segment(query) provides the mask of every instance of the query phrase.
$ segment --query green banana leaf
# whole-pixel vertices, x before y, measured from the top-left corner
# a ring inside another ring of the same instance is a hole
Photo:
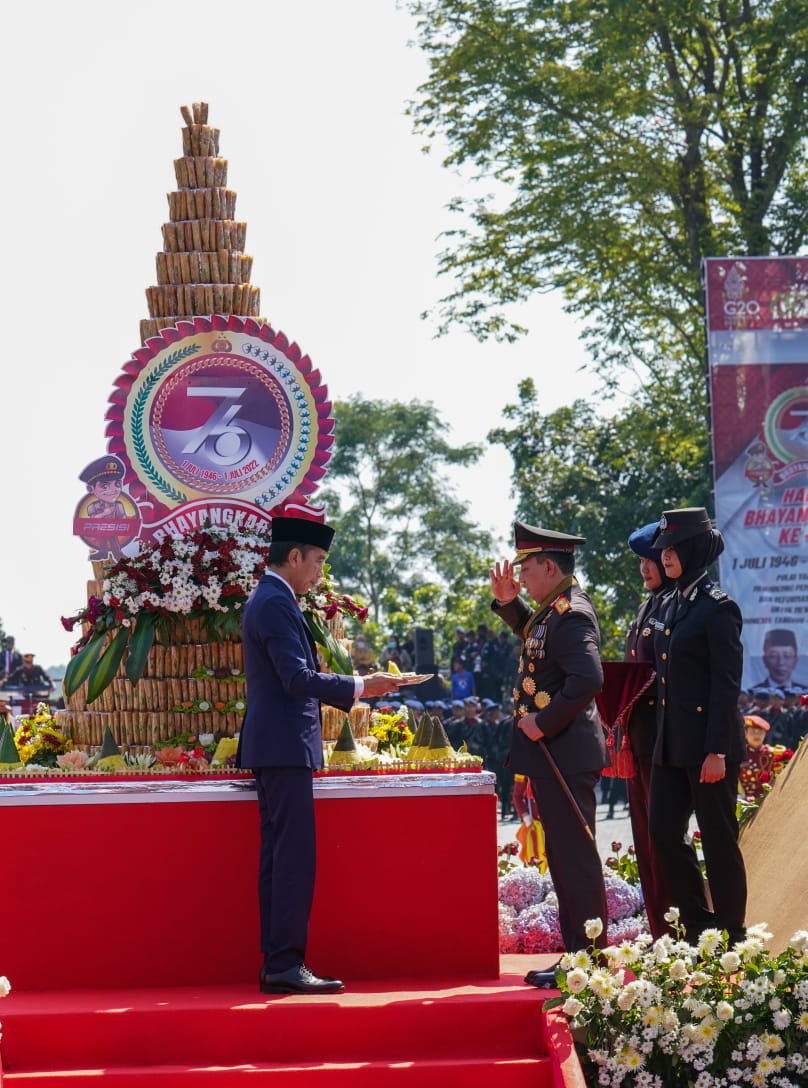
[[[353,664],[347,650],[337,641],[317,614],[307,610],[304,614],[315,641],[321,649],[326,664],[336,672],[344,675],[353,676]]]
[[[104,644],[104,635],[98,635],[84,646],[78,653],[71,657],[65,672],[63,680],[63,690],[65,697],[69,697],[79,688],[93,668]]]
[[[154,642],[158,617],[157,613],[143,613],[138,620],[129,643],[129,652],[126,664],[126,674],[132,684],[136,685],[144,670],[149,652]]]
[[[88,681],[87,704],[93,702],[109,684],[115,676],[129,641],[131,631],[129,627],[121,626],[95,665]]]

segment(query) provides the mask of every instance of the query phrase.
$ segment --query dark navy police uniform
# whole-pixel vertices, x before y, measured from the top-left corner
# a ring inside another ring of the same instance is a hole
[[[664,613],[654,621],[654,644],[658,682],[657,730],[651,788],[650,825],[652,840],[661,858],[689,940],[695,941],[703,928],[727,929],[731,943],[745,936],[746,873],[738,842],[736,803],[740,763],[745,757],[745,742],[738,704],[743,665],[742,620],[739,606],[704,573],[682,594],[678,589],[667,598]],[[690,817],[694,812],[700,829],[714,910],[708,908],[702,873],[695,851],[686,839]],[[724,778],[712,783],[699,782],[703,761],[708,754],[724,755],[726,771]]]

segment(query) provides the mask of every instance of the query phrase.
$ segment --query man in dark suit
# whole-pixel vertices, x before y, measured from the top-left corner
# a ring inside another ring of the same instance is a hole
[[[14,671],[22,666],[22,655],[15,649],[15,638],[9,635],[4,638],[2,657],[2,676],[6,679],[10,677]]]
[[[515,560],[498,563],[491,572],[492,608],[523,641],[514,691],[515,719],[509,762],[514,773],[528,775],[545,835],[548,864],[558,898],[561,932],[567,952],[588,948],[591,942],[585,931],[586,920],[600,918],[603,927],[596,943],[606,946],[607,909],[602,867],[595,840],[597,782],[607,761],[604,734],[594,699],[603,684],[598,620],[592,604],[574,577],[574,551],[585,539],[515,522]],[[529,971],[525,981],[543,987],[555,985],[555,971]],[[533,611],[519,595],[521,585],[538,605]],[[552,757],[563,783],[547,758]],[[514,572],[516,565],[522,567],[518,580]]]
[[[315,876],[315,834],[313,771],[323,766],[320,702],[348,711],[359,695],[378,696],[397,689],[401,679],[380,672],[363,677],[320,673],[315,643],[296,599],[319,583],[334,530],[324,524],[300,518],[275,517],[267,571],[249,599],[244,611],[243,641],[248,703],[240,738],[238,763],[255,771],[261,830],[259,894],[263,964],[258,982],[262,993],[335,993],[345,988],[339,980],[316,976],[304,963]]]

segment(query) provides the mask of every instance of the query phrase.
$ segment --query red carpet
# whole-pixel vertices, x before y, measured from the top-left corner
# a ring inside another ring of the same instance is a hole
[[[548,965],[552,958],[503,956],[500,979],[463,980],[397,980],[353,982],[343,995],[316,997],[267,997],[244,985],[179,988],[14,992],[2,1002],[3,1037],[1,1047],[3,1088],[50,1086],[190,1086],[264,1083],[272,1075],[272,1086],[320,1084],[325,1087],[405,1085],[479,1088],[557,1088],[584,1083],[576,1077],[576,1062],[569,1062],[570,1042],[562,1023],[545,1021],[540,1008],[547,993],[523,985],[526,967]]]

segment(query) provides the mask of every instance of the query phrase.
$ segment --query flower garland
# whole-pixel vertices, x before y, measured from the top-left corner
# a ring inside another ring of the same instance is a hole
[[[353,675],[353,664],[347,648],[335,638],[326,625],[338,615],[349,615],[362,625],[367,620],[368,608],[361,606],[346,594],[338,594],[331,579],[329,566],[325,563],[322,581],[299,599],[300,607],[327,666],[339,674]]]
[[[189,621],[201,621],[208,641],[222,641],[240,636],[242,608],[265,570],[271,542],[259,533],[245,533],[233,524],[205,527],[181,537],[171,536],[154,548],[144,548],[134,557],[123,557],[110,567],[103,583],[103,597],[91,596],[86,606],[61,622],[68,631],[80,623],[85,630],[75,647],[62,684],[68,698],[86,681],[88,704],[94,701],[114,678],[123,660],[129,681],[136,684],[145,669],[147,656],[156,638],[169,644]],[[350,615],[363,623],[368,613],[348,596],[335,591],[326,566],[323,581],[301,599],[301,607],[328,666],[351,675],[350,655],[328,630],[327,621],[338,613]]]
[[[791,1088],[808,1085],[808,931],[797,931],[784,951],[772,957],[766,947],[772,936],[763,924],[747,928],[746,938],[728,949],[726,933],[706,928],[695,947],[685,941],[678,910],[673,908],[664,915],[676,934],[653,941],[647,934],[601,951],[595,948],[563,955],[557,980],[563,996],[548,1001],[544,1008],[559,1007],[570,1020],[587,1085],[633,1088],[732,1088],[736,1086]],[[587,936],[594,941],[603,929],[597,918],[587,923]]]
[[[244,712],[246,708],[246,701],[242,699],[230,699],[226,701],[217,701],[205,699],[196,699],[192,701],[185,701],[177,703],[172,707],[172,711],[180,713],[205,713],[214,711],[219,713]]]
[[[169,643],[188,620],[201,619],[209,641],[221,641],[239,635],[241,619],[240,612],[263,572],[269,552],[269,540],[256,533],[248,534],[233,525],[209,526],[180,537],[171,536],[153,549],[144,548],[134,557],[122,557],[109,570],[103,584],[103,598],[91,597],[86,607],[61,622],[70,631],[79,622],[87,628],[75,648],[62,685],[68,697],[87,680],[87,703],[93,702],[113,679],[126,653],[126,674],[134,684],[139,679],[156,636]]]

